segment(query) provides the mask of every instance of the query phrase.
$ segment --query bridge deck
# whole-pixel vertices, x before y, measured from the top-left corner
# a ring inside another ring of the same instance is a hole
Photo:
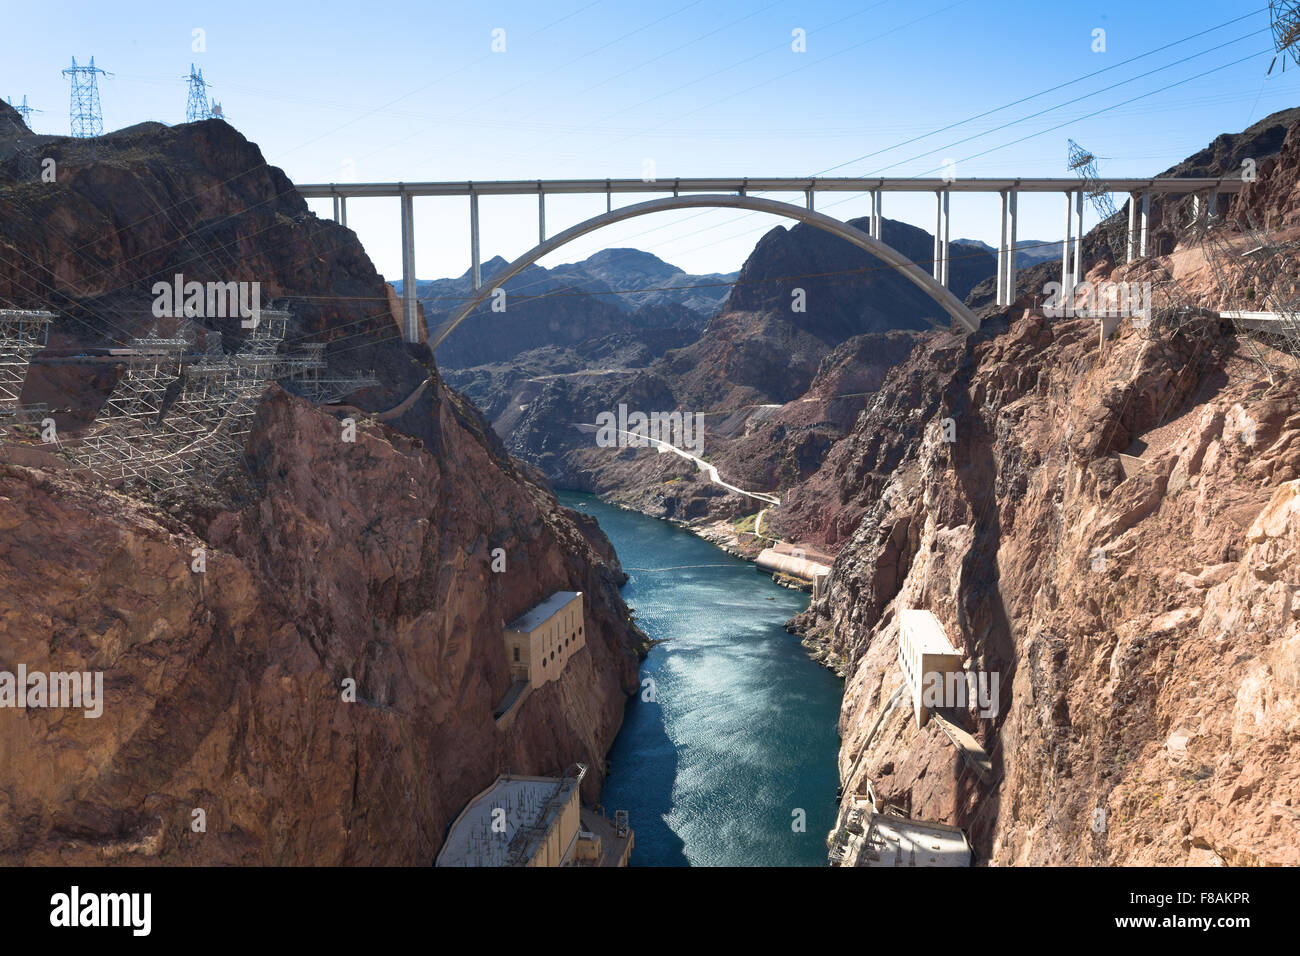
[[[1010,190],[1022,192],[1073,192],[1083,188],[1079,178],[875,178],[853,177],[819,178],[682,178],[650,180],[632,179],[334,183],[296,185],[297,190],[306,198],[361,197],[507,195],[527,195],[573,193],[602,194],[606,193],[775,192],[970,192],[999,193]],[[1245,184],[1239,177],[1103,179],[1097,187],[1108,192],[1140,192],[1148,189],[1154,193],[1187,194],[1213,190],[1226,194],[1239,192]]]

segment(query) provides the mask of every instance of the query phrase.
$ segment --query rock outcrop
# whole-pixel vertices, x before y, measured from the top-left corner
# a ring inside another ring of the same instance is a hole
[[[918,816],[967,828],[981,858],[994,864],[1293,864],[1300,862],[1296,795],[1300,762],[1300,522],[1300,408],[1294,383],[1272,387],[1235,337],[1211,319],[1140,330],[1125,320],[1117,337],[1100,344],[1095,319],[1054,319],[1019,309],[969,338],[933,335],[890,373],[876,402],[771,520],[775,532],[795,537],[821,529],[838,552],[825,595],[792,624],[819,657],[846,674],[840,765],[848,808],[870,781],[878,796]],[[993,760],[994,776],[983,782],[933,723],[918,730],[908,706],[887,713],[869,744],[866,738],[901,679],[897,662],[898,610],[933,610],[972,671],[999,675],[999,696],[991,715],[971,705],[957,712]]]
[[[65,709],[0,710],[0,862],[36,864],[430,864],[460,807],[501,772],[552,773],[578,760],[589,765],[583,796],[595,801],[627,695],[635,691],[641,637],[617,591],[622,571],[598,526],[568,510],[505,450],[478,411],[441,381],[426,348],[398,341],[394,298],[350,231],[312,216],[285,177],[224,122],[210,121],[167,129],[152,123],[86,142],[0,131],[0,304],[57,310],[51,351],[76,354],[149,329],[151,281],[181,272],[196,280],[261,281],[266,300],[288,303],[295,315],[291,338],[324,340],[333,372],[374,367],[383,383],[327,410],[272,385],[258,408],[239,491],[196,487],[166,510],[101,484],[15,432],[0,444],[0,670],[101,672],[105,689],[102,717]],[[497,728],[492,711],[511,685],[502,625],[556,590],[583,590],[587,639],[559,679],[529,695],[507,731]],[[113,366],[33,366],[23,398],[55,406],[62,441],[72,443],[117,380]],[[41,156],[57,157],[58,179],[40,181]],[[215,323],[231,343],[242,339],[237,320]],[[345,440],[344,418],[357,424],[355,442]],[[401,415],[372,416],[401,403]]]

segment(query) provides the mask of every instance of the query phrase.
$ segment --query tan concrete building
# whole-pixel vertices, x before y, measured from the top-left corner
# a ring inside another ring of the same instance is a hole
[[[570,657],[585,644],[585,631],[582,592],[560,590],[506,626],[505,631],[505,644],[512,677],[517,681],[526,681],[534,687],[538,687],[558,677]]]
[[[937,673],[942,676],[961,669],[963,657],[950,643],[941,623],[932,612],[924,610],[904,609],[899,612],[899,637],[898,660],[913,700],[917,726],[922,728],[930,718],[923,694],[926,675]]]
[[[511,866],[534,867],[581,866],[625,866],[634,840],[625,812],[619,811],[613,824],[597,812],[580,807],[580,785],[587,767],[577,763],[560,777],[542,777],[505,774],[471,800],[454,821],[434,865],[439,866]]]

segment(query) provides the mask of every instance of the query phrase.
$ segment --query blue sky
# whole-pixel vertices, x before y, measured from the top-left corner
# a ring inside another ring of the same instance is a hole
[[[1064,176],[1067,137],[1098,153],[1104,173],[1138,176],[1156,174],[1225,132],[1235,132],[1277,109],[1300,104],[1300,66],[1265,77],[1273,50],[1264,0],[1150,2],[1099,5],[1037,0],[801,0],[669,0],[654,4],[607,0],[453,4],[409,2],[46,3],[7,5],[0,43],[0,95],[41,108],[32,123],[40,132],[67,133],[68,80],[59,73],[76,55],[114,73],[100,82],[106,130],[144,121],[183,122],[189,64],[200,66],[233,124],[296,182],[639,177],[650,159],[659,178],[722,175],[935,175],[946,158],[962,176]],[[732,271],[776,219],[721,210],[638,219],[588,236],[543,264],[576,260],[607,246],[634,245],[693,272]],[[459,274],[469,266],[467,201],[417,200],[417,271],[422,278]],[[491,198],[480,201],[484,257],[521,254],[536,241],[535,199]],[[400,278],[397,200],[351,201],[348,218],[382,273]],[[997,242],[997,198],[954,196],[952,234]],[[1060,196],[1021,197],[1021,238],[1059,239],[1064,217]],[[604,197],[557,197],[547,202],[550,234],[604,209]],[[888,196],[884,215],[933,229],[933,198]],[[1111,66],[1117,68],[904,146],[900,143]],[[826,195],[818,208],[846,218],[867,214],[865,197]],[[806,52],[791,49],[795,29],[806,32]],[[505,52],[491,51],[496,29],[505,30]],[[1105,51],[1094,51],[1096,30],[1104,30]],[[195,30],[203,30],[204,51],[195,51]],[[1151,52],[1207,29],[1204,36]]]

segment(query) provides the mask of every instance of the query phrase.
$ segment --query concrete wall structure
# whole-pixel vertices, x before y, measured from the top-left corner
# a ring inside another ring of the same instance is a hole
[[[435,866],[513,866],[536,867],[573,865],[576,861],[581,824],[580,785],[587,769],[580,764],[561,777],[541,777],[504,774],[470,801],[449,828],[447,838],[435,862]]]
[[[930,717],[924,701],[923,692],[926,675],[936,673],[943,675],[960,670],[963,657],[950,643],[941,623],[933,613],[924,610],[904,609],[899,612],[899,663],[912,696],[918,728],[924,726]]]
[[[506,651],[512,678],[527,681],[535,688],[557,678],[570,657],[585,644],[585,629],[582,592],[562,591],[553,594],[544,601],[506,626],[504,634]]]
[[[828,574],[830,570],[828,566],[804,557],[783,553],[774,548],[763,549],[756,560],[756,564],[759,568],[767,571],[784,573],[809,583],[814,583],[819,575]]]

